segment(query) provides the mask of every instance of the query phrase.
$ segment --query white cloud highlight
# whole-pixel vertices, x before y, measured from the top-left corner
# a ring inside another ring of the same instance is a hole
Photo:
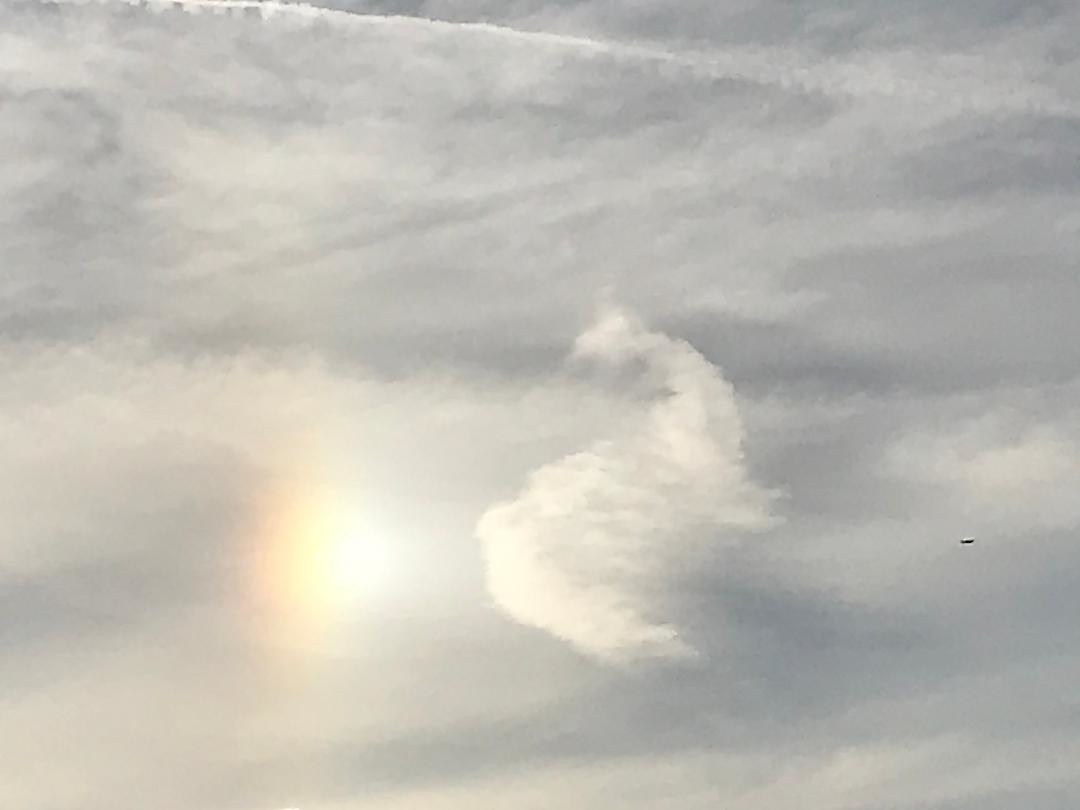
[[[910,435],[893,446],[887,457],[891,472],[907,479],[945,489],[952,500],[974,517],[1014,529],[1050,529],[1074,526],[1080,517],[1075,495],[1080,479],[1080,446],[1066,426],[1055,424],[1025,424],[1001,414],[992,414],[959,426],[945,433],[926,433]]]
[[[644,393],[639,416],[619,433],[537,469],[516,499],[493,506],[479,520],[477,532],[486,553],[489,589],[498,605],[519,622],[544,629],[586,653],[607,660],[682,656],[694,653],[674,624],[660,618],[659,592],[674,582],[676,564],[685,561],[705,544],[740,531],[762,530],[776,522],[768,507],[776,495],[751,481],[742,452],[743,430],[732,387],[706,359],[685,342],[645,329],[630,313],[608,306],[596,323],[577,340],[573,358],[633,377],[634,389]]]
[[[302,25],[318,21],[339,25],[406,27],[422,35],[447,31],[468,32],[653,65],[657,67],[709,79],[738,79],[800,91],[844,98],[902,100],[935,107],[950,115],[960,110],[988,112],[1005,110],[1066,115],[1077,113],[1072,100],[1026,76],[1018,63],[972,57],[928,60],[925,54],[899,50],[869,59],[847,60],[822,57],[812,52],[793,53],[791,48],[729,47],[722,50],[668,49],[642,43],[526,29],[498,23],[436,19],[420,16],[349,11],[300,2],[280,2],[276,0],[96,0],[103,4],[121,3],[154,9],[181,8],[195,14],[206,11],[218,14],[256,12],[265,20],[286,18]],[[82,4],[90,0],[55,0],[59,3]]]

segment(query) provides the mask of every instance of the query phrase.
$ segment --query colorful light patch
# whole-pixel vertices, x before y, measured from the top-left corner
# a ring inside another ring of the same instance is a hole
[[[277,641],[302,646],[320,641],[330,628],[355,616],[388,585],[394,574],[394,560],[390,543],[362,519],[362,512],[341,493],[315,487],[292,484],[275,493],[261,510],[255,537],[254,590],[261,620]]]

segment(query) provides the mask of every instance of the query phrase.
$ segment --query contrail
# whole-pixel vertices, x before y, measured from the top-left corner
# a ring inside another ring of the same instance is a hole
[[[152,9],[180,8],[190,12],[257,11],[264,20],[282,15],[300,21],[322,20],[343,26],[384,27],[477,34],[566,49],[647,64],[704,79],[730,79],[838,98],[893,99],[940,106],[945,113],[1011,111],[1069,115],[1078,113],[1075,105],[1063,100],[1049,88],[1026,79],[1019,68],[973,61],[963,73],[952,69],[935,72],[899,68],[888,63],[888,57],[911,54],[886,54],[886,59],[857,62],[825,58],[793,59],[791,51],[777,48],[743,48],[724,51],[674,51],[643,44],[524,29],[488,22],[452,21],[404,15],[386,15],[320,7],[309,3],[274,0],[47,0],[60,5],[121,4]],[[987,77],[992,67],[998,73],[997,82]],[[916,62],[924,64],[933,62],[923,55]]]
[[[95,2],[101,5],[127,4],[131,6],[162,9],[179,8],[190,11],[237,11],[256,10],[265,19],[284,14],[309,20],[322,19],[348,25],[407,27],[430,30],[471,31],[506,38],[547,44],[600,53],[632,56],[659,61],[679,58],[674,54],[656,49],[578,36],[520,29],[509,26],[485,22],[453,21],[406,15],[387,15],[322,7],[302,2],[282,2],[278,0],[45,0],[60,5],[88,5]]]

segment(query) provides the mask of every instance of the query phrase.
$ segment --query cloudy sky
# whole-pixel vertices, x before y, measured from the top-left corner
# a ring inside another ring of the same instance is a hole
[[[1056,0],[724,0],[331,0],[323,7],[237,0],[155,3],[14,1],[0,4],[0,769],[4,805],[23,810],[593,810],[712,810],[1055,810],[1080,806],[1080,317],[1080,10]]]

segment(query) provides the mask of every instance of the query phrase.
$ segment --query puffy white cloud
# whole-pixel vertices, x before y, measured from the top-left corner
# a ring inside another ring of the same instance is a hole
[[[776,494],[753,482],[744,463],[742,425],[732,388],[717,369],[687,343],[646,329],[629,312],[607,305],[595,324],[577,339],[573,358],[597,364],[600,370],[630,373],[635,393],[641,395],[639,417],[624,424],[618,434],[598,439],[582,450],[538,468],[515,500],[493,506],[480,519],[477,530],[486,552],[489,589],[499,605],[518,621],[547,630],[589,654],[611,660],[681,656],[694,652],[675,625],[658,616],[656,593],[675,578],[675,564],[694,554],[701,545],[772,525],[776,520],[769,507]]]

